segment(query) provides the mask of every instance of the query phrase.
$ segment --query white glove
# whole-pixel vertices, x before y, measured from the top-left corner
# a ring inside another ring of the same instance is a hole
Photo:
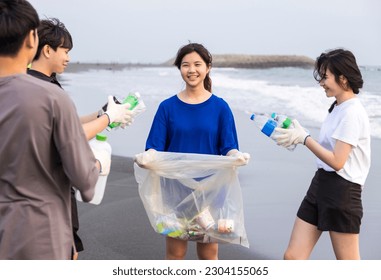
[[[131,105],[127,103],[123,104],[116,104],[113,98],[113,96],[108,96],[108,100],[107,111],[104,113],[107,114],[109,118],[109,124],[114,122],[121,123],[126,123],[131,122],[133,118],[133,114],[131,110],[129,110],[130,106]]]
[[[111,155],[107,152],[103,150],[100,150],[92,148],[93,153],[96,159],[99,161],[101,169],[100,171],[100,175],[105,176],[107,176],[108,175],[110,171],[111,161]]]
[[[243,153],[239,151],[235,153],[231,155],[231,156],[236,158],[237,162],[241,165],[247,165],[249,162],[251,156],[249,156],[251,155],[247,153]]]
[[[140,100],[136,107],[130,112],[132,112],[132,116],[131,120],[126,123],[125,123],[120,126],[123,130],[124,129],[128,126],[132,125],[134,121],[134,118],[142,113],[146,110],[146,107],[143,101],[141,100]]]
[[[133,116],[135,117],[146,111],[146,106],[142,100],[139,100],[139,102],[136,106],[132,111]]]
[[[151,162],[155,161],[157,156],[157,151],[153,149],[150,149],[142,153],[135,155],[135,161],[139,166],[143,167],[150,163]]]
[[[113,128],[115,129],[119,128],[119,127],[123,129],[124,129],[128,126],[132,125],[133,121],[134,123],[134,118],[132,118],[131,121],[128,122],[120,125],[120,126]]]
[[[284,128],[277,128],[274,130],[278,132],[278,135],[274,135],[273,138],[276,140],[277,144],[287,148],[288,147],[294,144],[305,144],[305,139],[310,135],[300,124],[297,120],[293,120],[292,122],[294,126],[294,128],[282,129]]]

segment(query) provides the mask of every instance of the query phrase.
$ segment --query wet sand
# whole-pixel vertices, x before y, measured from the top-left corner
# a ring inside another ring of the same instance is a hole
[[[277,145],[259,131],[243,112],[234,112],[241,151],[250,153],[252,157],[249,165],[239,168],[239,174],[245,212],[245,226],[251,248],[234,245],[224,244],[220,245],[219,254],[220,259],[235,260],[259,259],[266,260],[281,260],[287,245],[297,210],[302,199],[316,170],[314,155],[303,146],[298,146],[293,153]],[[137,119],[132,127],[115,132],[111,138],[118,138],[118,142],[123,142],[131,156],[125,157],[114,155],[104,198],[100,205],[79,203],[80,221],[80,233],[86,250],[80,254],[80,259],[157,260],[164,259],[165,249],[165,238],[154,231],[151,227],[138,193],[138,186],[134,178],[132,155],[143,151],[146,138],[156,107],[151,105],[149,110]],[[379,185],[381,178],[381,160],[377,155],[381,154],[381,140],[372,139],[372,166],[363,193],[364,216],[360,236],[361,255],[364,260],[381,260],[381,189]],[[335,259],[327,232],[324,233],[312,254],[311,259]],[[194,242],[189,242],[187,259],[196,259],[195,246]],[[311,128],[310,133],[316,138],[319,132]],[[114,141],[112,150],[118,152],[118,144]]]

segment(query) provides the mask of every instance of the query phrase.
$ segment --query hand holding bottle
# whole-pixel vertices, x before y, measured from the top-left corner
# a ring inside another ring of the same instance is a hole
[[[130,106],[132,106],[128,103],[122,104],[116,104],[114,100],[113,96],[109,96],[108,99],[107,111],[104,113],[108,115],[109,119],[109,124],[116,122],[121,123],[125,123],[132,122],[133,116],[133,114],[131,110],[129,110]]]
[[[133,122],[135,117],[145,111],[146,107],[144,103],[141,99],[139,91],[134,93],[130,93],[127,97],[117,103],[121,104],[128,104],[130,105],[128,114],[129,118],[126,122],[120,122],[118,121],[110,122],[107,128],[109,131],[116,128],[120,127],[124,129],[127,126],[131,125]]]
[[[252,114],[251,119],[261,131],[264,134],[275,141],[276,141],[277,138],[279,134],[277,128],[280,128],[285,130],[289,130],[293,128],[294,127],[290,118],[289,118],[285,115],[278,114],[276,113],[272,113],[271,116],[266,114]],[[292,145],[283,146],[285,147],[290,151],[294,150],[296,146],[291,144]]]
[[[297,120],[293,120],[292,122],[294,126],[294,128],[285,129],[277,127],[279,128],[274,129],[279,133],[273,137],[276,140],[277,144],[287,148],[288,147],[292,145],[299,144],[305,144],[305,142],[306,138],[310,136],[310,135],[300,124]]]
[[[123,129],[125,129],[127,125],[128,126],[132,125],[136,116],[140,115],[141,113],[145,112],[146,108],[146,106],[142,100],[139,100],[139,103],[133,108],[131,112],[132,112],[132,117],[130,121],[124,124],[122,124],[119,126]]]

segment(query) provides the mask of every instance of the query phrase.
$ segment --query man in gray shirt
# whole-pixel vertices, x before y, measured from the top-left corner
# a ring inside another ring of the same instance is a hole
[[[35,78],[26,74],[27,65],[31,62],[35,54],[38,43],[37,28],[40,22],[37,13],[30,3],[24,0],[0,0],[0,7],[0,175],[0,259],[70,259],[73,245],[70,204],[70,186],[75,185],[80,192],[84,201],[90,201],[94,194],[94,189],[100,169],[105,174],[109,173],[110,159],[101,154],[95,158],[89,146],[73,103],[68,96],[58,87]]]

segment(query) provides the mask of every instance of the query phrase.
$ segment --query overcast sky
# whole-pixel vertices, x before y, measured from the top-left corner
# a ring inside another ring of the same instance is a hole
[[[343,47],[352,51],[356,55],[359,65],[381,65],[381,0],[375,0],[196,0],[190,1],[168,0],[29,0],[42,18],[49,17],[57,17],[64,23],[73,36],[74,47],[70,54],[72,62],[126,62],[159,63],[174,57],[179,47],[191,41],[204,44],[212,54],[258,54],[305,55],[314,59],[323,51],[338,47]]]

